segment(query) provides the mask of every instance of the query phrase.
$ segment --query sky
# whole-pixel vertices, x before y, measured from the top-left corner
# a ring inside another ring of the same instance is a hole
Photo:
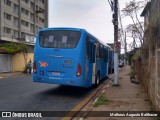
[[[104,43],[113,43],[114,41],[114,31],[112,21],[112,12],[108,2],[108,0],[49,0],[49,27],[70,27],[83,28],[85,29],[99,39]],[[123,27],[124,27],[131,22],[131,19],[127,18],[123,18],[122,21]],[[120,9],[124,8],[126,2],[129,2],[129,0],[119,0]]]

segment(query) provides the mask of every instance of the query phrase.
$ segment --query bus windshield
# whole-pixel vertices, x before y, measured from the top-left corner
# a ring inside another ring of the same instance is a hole
[[[39,35],[39,42],[41,47],[46,48],[75,48],[77,45],[80,39],[80,35],[81,35],[79,31],[75,31],[61,30],[50,30],[46,31],[41,31]]]

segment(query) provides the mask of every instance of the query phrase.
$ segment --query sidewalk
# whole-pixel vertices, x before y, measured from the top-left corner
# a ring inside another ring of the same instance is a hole
[[[11,77],[23,74],[23,72],[10,72],[8,73],[0,73],[0,80],[2,78]]]
[[[120,86],[112,86],[113,82],[113,80],[109,82],[109,84],[105,86],[101,93],[96,97],[102,96],[106,98],[107,102],[105,106],[103,103],[97,107],[94,107],[96,103],[98,100],[95,100],[93,101],[82,110],[87,111],[148,111],[148,113],[151,109],[151,107],[147,98],[147,94],[145,94],[141,85],[139,84],[135,84],[131,83],[129,73],[131,72],[130,67],[131,66],[125,66],[125,67],[119,70],[119,78]],[[156,118],[150,117],[89,117],[85,116],[84,119],[87,120],[127,120],[157,120]]]

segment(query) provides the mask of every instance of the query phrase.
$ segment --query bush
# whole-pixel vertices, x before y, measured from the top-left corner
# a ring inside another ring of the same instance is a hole
[[[135,52],[137,53],[134,54],[132,59],[135,60],[139,60],[139,57],[140,59],[143,55],[143,51],[141,49]]]

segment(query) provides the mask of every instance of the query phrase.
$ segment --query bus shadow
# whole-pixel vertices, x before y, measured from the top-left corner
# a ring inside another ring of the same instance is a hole
[[[53,88],[46,89],[46,90],[39,93],[40,96],[51,97],[55,97],[55,96],[59,97],[63,97],[76,98],[80,98],[85,97],[93,91],[97,89],[97,88],[94,87],[96,86],[92,86],[88,88],[79,87],[71,86],[60,85],[56,86]],[[102,79],[99,86],[100,86],[106,82],[104,81],[108,81],[110,79],[108,78],[104,78],[106,79]]]
[[[89,94],[94,88],[93,87],[85,88],[79,87],[69,86],[62,85],[58,86],[54,88],[47,90],[39,94],[42,94],[46,96],[59,96],[70,97],[74,98],[72,97],[79,98],[80,98]]]

